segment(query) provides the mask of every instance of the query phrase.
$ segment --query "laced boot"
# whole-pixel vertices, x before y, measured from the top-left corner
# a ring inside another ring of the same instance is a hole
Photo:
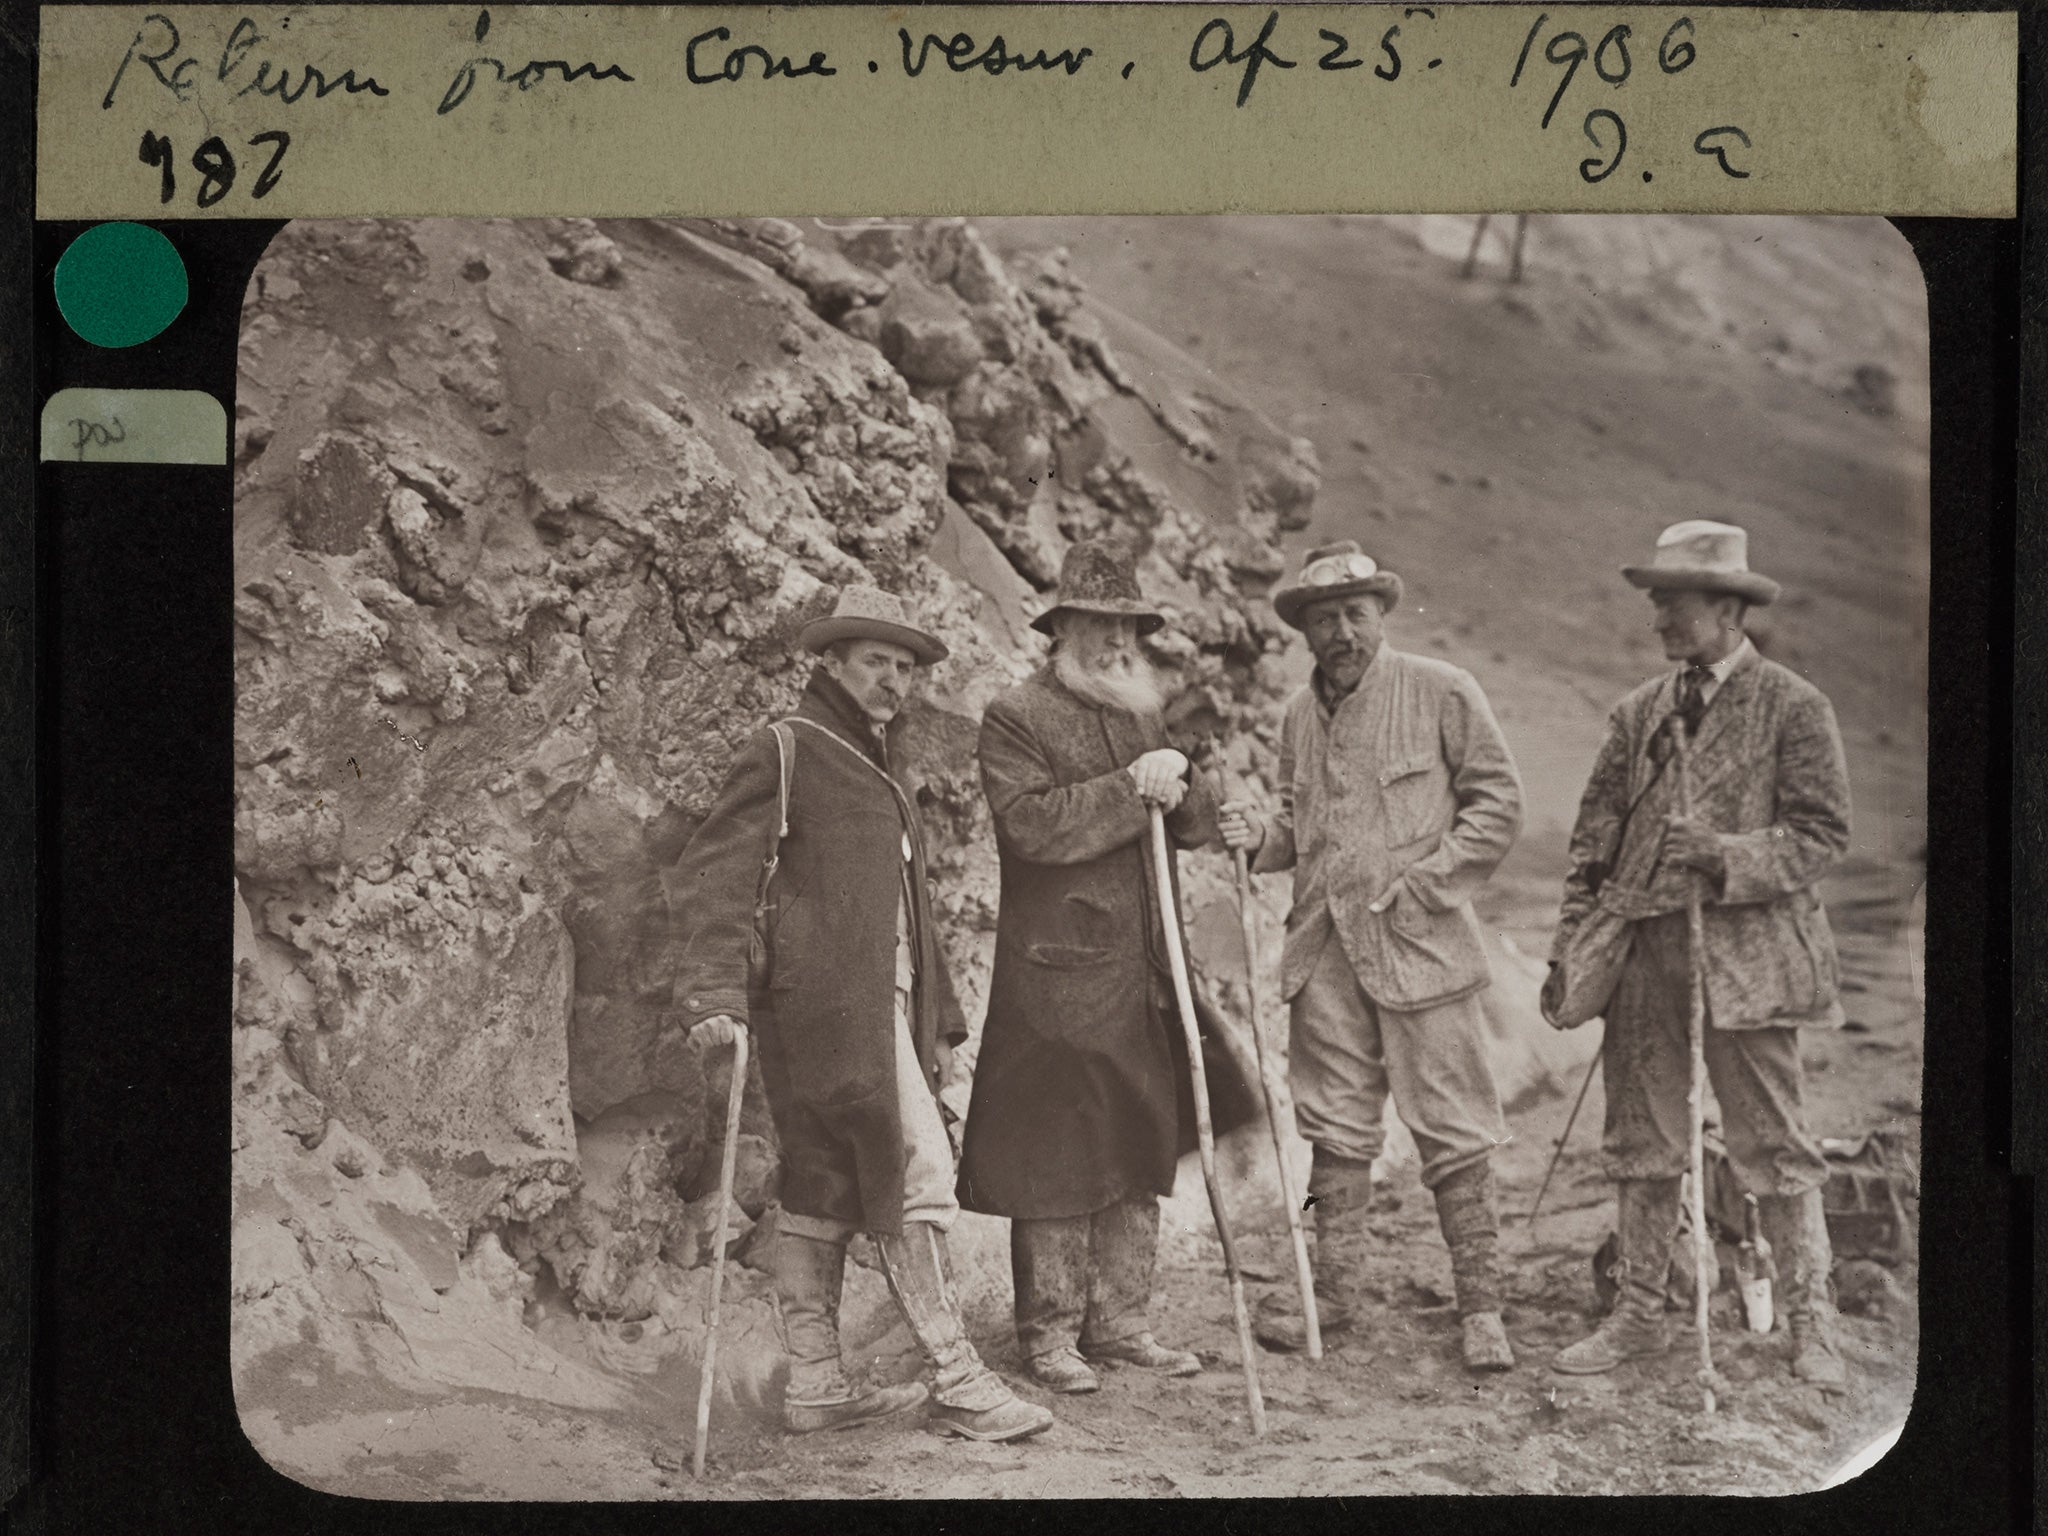
[[[1832,1337],[1833,1310],[1828,1293],[1832,1261],[1821,1190],[1815,1189],[1797,1195],[1760,1197],[1758,1203],[1764,1231],[1773,1248],[1779,1280],[1778,1295],[1792,1339],[1794,1376],[1825,1388],[1845,1385],[1845,1367]]]
[[[935,1371],[933,1422],[950,1433],[979,1441],[1010,1441],[1034,1435],[1052,1426],[1051,1412],[1018,1398],[981,1360],[967,1336],[945,1270],[942,1232],[930,1223],[911,1222],[900,1235],[876,1235],[876,1245],[888,1283],[911,1330]]]
[[[1312,1268],[1319,1329],[1325,1340],[1352,1327],[1370,1236],[1365,1224],[1372,1191],[1371,1162],[1341,1158],[1319,1146],[1314,1148],[1309,1190],[1318,1238]],[[1306,1349],[1306,1326],[1294,1288],[1270,1293],[1260,1304],[1254,1326],[1255,1337],[1268,1348],[1289,1353]]]
[[[850,1427],[914,1407],[927,1400],[924,1384],[916,1382],[857,1392],[843,1372],[837,1323],[845,1261],[845,1245],[782,1231],[776,1235],[773,1256],[778,1313],[792,1364],[783,1412],[785,1427],[795,1433]]]
[[[1513,1368],[1515,1358],[1502,1321],[1503,1289],[1497,1258],[1498,1221],[1491,1164],[1484,1160],[1446,1174],[1434,1191],[1440,1227],[1450,1252],[1462,1333],[1462,1354],[1465,1367],[1477,1371],[1503,1371]]]
[[[1677,1229],[1680,1180],[1675,1178],[1621,1181],[1617,1187],[1617,1258],[1611,1273],[1619,1291],[1614,1309],[1590,1336],[1558,1352],[1552,1368],[1567,1374],[1601,1374],[1628,1359],[1659,1354],[1669,1347],[1669,1330],[1664,1315],[1664,1287],[1669,1264],[1669,1250]]]

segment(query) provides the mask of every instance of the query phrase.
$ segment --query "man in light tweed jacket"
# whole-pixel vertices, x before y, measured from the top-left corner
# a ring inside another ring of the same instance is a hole
[[[1310,552],[1299,579],[1273,598],[1279,617],[1304,633],[1318,661],[1310,683],[1289,701],[1283,721],[1279,814],[1268,817],[1244,801],[1225,805],[1218,824],[1227,845],[1253,851],[1255,871],[1295,870],[1281,987],[1291,1004],[1290,1079],[1299,1131],[1313,1146],[1310,1192],[1318,1233],[1315,1287],[1324,1332],[1347,1328],[1359,1303],[1372,1163],[1381,1150],[1387,1094],[1415,1137],[1452,1260],[1465,1364],[1474,1369],[1508,1369],[1514,1360],[1503,1324],[1491,1153],[1506,1137],[1478,995],[1491,978],[1470,901],[1515,841],[1521,818],[1520,777],[1485,696],[1471,675],[1442,661],[1402,653],[1383,644],[1384,617],[1401,599],[1402,582],[1348,542]],[[1299,1348],[1304,1324],[1276,1309],[1262,1309],[1259,1337],[1276,1348]]]
[[[1755,1194],[1778,1267],[1778,1302],[1792,1334],[1794,1374],[1823,1386],[1842,1383],[1845,1371],[1827,1327],[1830,1248],[1821,1198],[1827,1165],[1805,1121],[1798,1028],[1841,1024],[1837,953],[1816,883],[1849,847],[1849,788],[1840,735],[1828,698],[1792,671],[1762,658],[1744,632],[1746,608],[1773,601],[1778,583],[1749,570],[1743,529],[1700,519],[1672,525],[1658,540],[1651,566],[1624,568],[1628,581],[1648,590],[1667,657],[1683,666],[1643,683],[1617,704],[1581,804],[1543,1010],[1565,1026],[1604,1013],[1605,1159],[1618,1187],[1618,1304],[1606,1322],[1555,1359],[1558,1370],[1592,1374],[1668,1347],[1663,1288],[1689,1150],[1691,948],[1685,907],[1696,889],[1704,902],[1705,1059],[1730,1157],[1746,1189]],[[1692,817],[1677,816],[1672,729],[1687,734]]]

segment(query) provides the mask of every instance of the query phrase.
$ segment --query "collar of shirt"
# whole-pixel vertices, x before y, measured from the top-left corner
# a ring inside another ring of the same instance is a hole
[[[1703,701],[1711,699],[1749,652],[1755,648],[1745,634],[1739,645],[1725,657],[1718,661],[1705,665],[1708,676],[1700,688]]]

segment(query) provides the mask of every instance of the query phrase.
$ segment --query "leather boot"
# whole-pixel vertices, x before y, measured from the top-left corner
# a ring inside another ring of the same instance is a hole
[[[1312,1267],[1319,1328],[1325,1339],[1348,1330],[1354,1319],[1370,1235],[1365,1224],[1372,1191],[1371,1163],[1340,1157],[1317,1145],[1314,1149],[1308,1192],[1318,1237]],[[1298,1292],[1292,1288],[1270,1294],[1261,1301],[1253,1333],[1264,1346],[1278,1351],[1299,1352],[1306,1348],[1306,1326],[1298,1306]]]
[[[1075,1347],[1087,1312],[1091,1256],[1091,1217],[1013,1219],[1011,1227],[1011,1258],[1015,1315],[1019,1342],[1032,1377],[1055,1392],[1067,1394],[1091,1393],[1099,1389],[1100,1380]]]
[[[1612,1273],[1619,1292],[1613,1311],[1590,1336],[1564,1349],[1553,1360],[1553,1369],[1568,1374],[1600,1374],[1628,1359],[1659,1354],[1669,1347],[1669,1330],[1664,1315],[1664,1292],[1670,1249],[1677,1227],[1681,1179],[1623,1180],[1617,1186],[1617,1256]]]
[[[857,1392],[843,1372],[837,1322],[844,1273],[845,1245],[782,1231],[776,1234],[773,1261],[779,1316],[792,1365],[783,1411],[785,1427],[795,1433],[849,1427],[917,1406],[928,1398],[924,1385],[917,1382]]]
[[[1845,1368],[1832,1337],[1833,1308],[1828,1293],[1832,1264],[1831,1246],[1826,1227],[1822,1191],[1815,1189],[1796,1195],[1759,1197],[1758,1206],[1764,1231],[1773,1248],[1778,1276],[1778,1298],[1788,1324],[1793,1346],[1792,1373],[1800,1379],[1820,1386],[1839,1387],[1846,1382]]]
[[[1110,1361],[1151,1370],[1170,1377],[1187,1377],[1200,1373],[1201,1363],[1195,1354],[1161,1345],[1146,1326],[1155,1272],[1159,1213],[1157,1198],[1149,1195],[1123,1198],[1090,1217],[1092,1258],[1087,1285],[1087,1311],[1079,1352],[1089,1360]]]
[[[1461,1328],[1463,1363],[1472,1370],[1499,1371],[1511,1369],[1515,1359],[1502,1322],[1503,1289],[1497,1258],[1498,1221],[1491,1164],[1484,1160],[1452,1171],[1439,1182],[1434,1192],[1441,1230],[1450,1252]]]
[[[1034,1435],[1052,1426],[1050,1411],[1019,1399],[982,1361],[968,1339],[945,1270],[943,1233],[931,1223],[912,1222],[898,1235],[877,1235],[875,1241],[886,1279],[911,1330],[935,1372],[933,1422],[950,1433],[981,1441],[1008,1441]]]

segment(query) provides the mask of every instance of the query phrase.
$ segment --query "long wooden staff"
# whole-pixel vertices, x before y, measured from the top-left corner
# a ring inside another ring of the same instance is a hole
[[[1310,1360],[1322,1359],[1323,1348],[1311,1265],[1297,1196],[1290,1170],[1277,1080],[1264,1050],[1260,1021],[1263,1015],[1258,977],[1256,941],[1247,852],[1241,848],[1234,851],[1234,875],[1245,956],[1251,1029],[1257,1062],[1276,1158],[1280,1190],[1285,1204],[1303,1310],[1306,1354]]]
[[[1198,1147],[1207,1191],[1226,1266],[1245,1377],[1251,1427],[1254,1436],[1263,1436],[1266,1426],[1264,1402],[1257,1374],[1256,1356],[1242,1278],[1228,1222],[1216,1166],[1213,1129],[1199,1033],[1171,877],[1171,856],[1160,806],[1148,805],[1159,910],[1165,935],[1175,993],[1186,1040],[1197,1125]]]
[[[709,1317],[696,1417],[692,1466],[694,1479],[704,1477],[720,1317],[728,1219],[735,1176],[737,1144],[748,1069],[749,1039],[743,1030],[735,1036],[733,1067],[729,1092],[715,1220]]]
[[[1688,1017],[1690,1072],[1688,1092],[1690,1176],[1689,1206],[1693,1235],[1695,1278],[1695,1317],[1700,1359],[1699,1377],[1705,1413],[1712,1414],[1716,1409],[1709,1323],[1710,1274],[1713,1270],[1711,1238],[1705,1220],[1703,1131],[1705,994],[1704,983],[1705,954],[1702,905],[1696,879],[1691,883],[1687,907],[1690,994]],[[1676,713],[1667,720],[1677,774],[1676,799],[1679,816],[1690,819],[1692,807],[1687,735],[1682,719]]]

